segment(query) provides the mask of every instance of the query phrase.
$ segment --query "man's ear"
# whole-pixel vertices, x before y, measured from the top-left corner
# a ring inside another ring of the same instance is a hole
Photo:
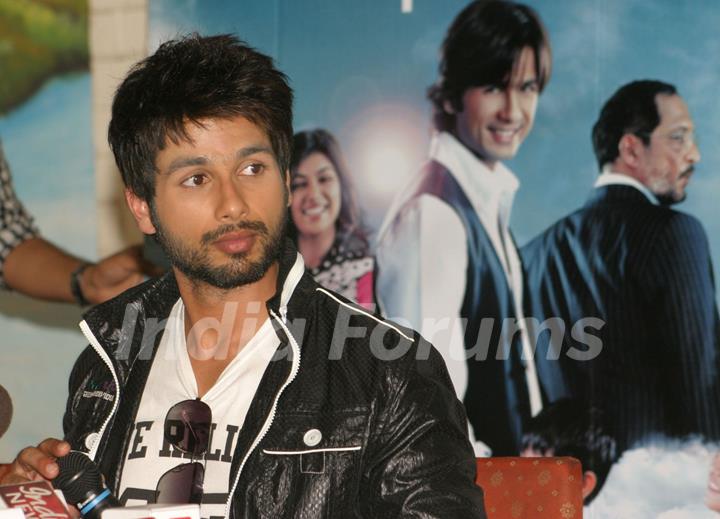
[[[445,100],[442,104],[443,108],[443,111],[447,113],[448,114],[455,115],[456,111],[452,104],[449,100]]]
[[[139,229],[143,233],[148,235],[156,233],[156,229],[152,222],[150,215],[150,210],[148,202],[138,197],[131,189],[127,188],[125,190],[125,198],[128,206],[135,219]]]
[[[592,493],[595,488],[597,484],[597,478],[596,474],[592,471],[588,470],[583,472],[582,485],[582,496],[584,500]]]
[[[639,137],[633,134],[624,134],[618,144],[619,159],[632,169],[636,169],[639,165],[642,158],[645,145]]]

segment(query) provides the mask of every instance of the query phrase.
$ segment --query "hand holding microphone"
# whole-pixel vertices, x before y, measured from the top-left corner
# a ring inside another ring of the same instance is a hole
[[[1,515],[7,517],[23,518],[24,514],[33,517],[43,517],[55,519],[69,519],[68,511],[58,496],[54,493],[47,481],[57,476],[59,469],[56,459],[65,455],[70,451],[70,445],[66,442],[51,438],[43,441],[36,447],[28,447],[22,450],[12,463],[2,466],[0,472],[0,486],[0,508],[5,507]]]
[[[50,480],[55,488],[62,491],[68,503],[76,506],[82,516],[91,519],[100,519],[101,512],[108,508],[122,506],[104,485],[101,474],[95,463],[82,453],[70,450],[70,445],[66,442],[51,438],[43,441],[36,447],[29,447],[22,450],[0,482],[0,484],[15,484],[19,486],[30,481]]]
[[[42,506],[45,511],[32,517],[51,519],[67,519],[65,514],[60,513],[59,508],[63,508],[58,497],[53,494],[46,480],[57,490],[61,490],[70,508],[70,514],[75,517],[79,514],[86,519],[102,519],[103,512],[109,511],[108,519],[200,519],[200,508],[198,504],[175,504],[147,505],[124,508],[106,486],[96,464],[83,453],[70,450],[70,445],[66,442],[55,439],[47,439],[37,446],[24,449],[10,466],[10,474],[0,480],[0,485],[13,484],[0,490],[0,501],[4,500],[2,490],[9,494],[8,500],[15,501],[15,508],[30,511],[28,504],[38,505],[41,490],[43,501]],[[15,496],[27,496],[21,504]],[[48,510],[58,510],[51,515],[47,515]],[[8,503],[9,507],[13,508],[13,503]]]
[[[22,450],[11,464],[4,471],[0,484],[10,484],[42,479],[51,480],[58,475],[59,469],[56,460],[70,453],[70,446],[67,442],[53,438],[49,438],[40,443],[37,447],[28,447]]]

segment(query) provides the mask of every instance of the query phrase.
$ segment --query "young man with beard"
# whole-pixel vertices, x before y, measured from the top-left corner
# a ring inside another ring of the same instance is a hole
[[[191,37],[163,44],[156,53],[134,67],[115,94],[109,140],[125,182],[127,202],[142,232],[155,235],[172,262],[172,273],[132,290],[86,314],[81,327],[90,343],[73,370],[64,427],[66,441],[48,440],[19,454],[5,478],[56,476],[58,470],[52,456],[63,456],[71,446],[97,461],[110,489],[126,504],[166,500],[166,490],[178,491],[178,474],[188,472],[187,499],[201,502],[202,517],[484,517],[481,490],[474,485],[474,463],[462,407],[455,398],[441,357],[414,332],[383,321],[319,286],[305,273],[303,260],[284,234],[288,205],[292,94],[283,74],[273,68],[272,61],[229,36]]]
[[[604,412],[621,451],[659,435],[682,436],[694,434],[716,441],[720,436],[720,388],[717,377],[720,367],[720,329],[708,240],[700,221],[669,206],[685,199],[688,182],[701,155],[694,139],[694,125],[687,106],[673,85],[645,79],[624,85],[604,104],[591,135],[600,173],[590,198],[582,208],[561,219],[523,249],[532,314],[541,320],[560,317],[567,324],[590,316],[603,322],[592,334],[600,346],[591,351],[577,341],[583,333],[566,334],[558,357],[574,396]]]

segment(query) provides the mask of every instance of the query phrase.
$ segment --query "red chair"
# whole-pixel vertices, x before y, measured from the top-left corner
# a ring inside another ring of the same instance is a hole
[[[582,487],[582,472],[580,463],[576,458],[564,457],[525,458],[521,457],[493,457],[476,459],[477,468],[476,483],[483,488],[485,499],[485,506],[488,519],[582,519],[583,508]]]

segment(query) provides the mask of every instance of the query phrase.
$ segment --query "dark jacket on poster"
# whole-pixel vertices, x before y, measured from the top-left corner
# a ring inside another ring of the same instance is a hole
[[[595,189],[585,206],[556,223],[521,250],[527,271],[528,314],[539,319],[562,318],[566,333],[557,335],[548,349],[558,353],[564,376],[575,395],[603,410],[609,425],[613,426],[621,450],[659,434],[677,437],[694,434],[713,440],[720,437],[720,392],[718,384],[720,330],[708,241],[702,226],[694,217],[653,203],[639,189],[624,185],[611,185]],[[540,338],[540,347],[549,347],[550,334],[546,332]],[[579,324],[580,319],[596,319]]]
[[[380,321],[317,284],[305,273],[298,283],[286,307],[280,307],[278,294],[266,304],[280,342],[278,353],[267,368],[242,427],[232,459],[227,514],[228,518],[405,517],[484,518],[482,490],[474,484],[475,465],[471,447],[467,438],[464,413],[451,388],[449,378],[438,353],[415,333]],[[81,326],[91,344],[78,359],[70,379],[70,395],[64,420],[64,431],[73,448],[87,452],[99,465],[111,490],[117,492],[139,402],[160,338],[152,329],[167,318],[179,295],[174,276],[168,275],[133,289],[87,313]],[[279,288],[292,268],[303,269],[302,260],[288,241],[280,263]],[[336,322],[367,330],[362,337],[333,342]],[[322,432],[322,442],[308,453],[302,435],[315,427]],[[382,339],[381,347],[372,352],[370,337]]]

